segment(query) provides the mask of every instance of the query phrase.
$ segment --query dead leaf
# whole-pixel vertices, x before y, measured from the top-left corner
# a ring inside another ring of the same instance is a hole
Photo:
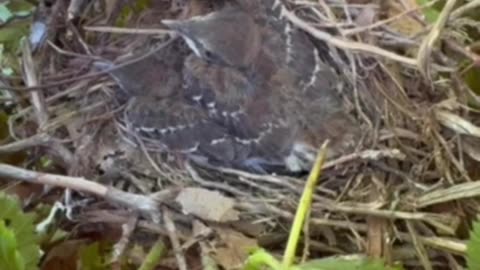
[[[398,15],[407,11],[414,11],[409,14],[405,14],[392,22],[390,24],[391,27],[399,32],[408,36],[412,36],[418,33],[424,29],[424,25],[416,19],[414,18],[413,13],[420,16],[419,7],[415,0],[409,0],[401,3],[397,3],[394,1],[389,1],[389,9],[387,12],[389,18]]]
[[[41,269],[43,270],[66,269],[70,269],[74,270],[77,269],[78,251],[88,242],[85,240],[80,239],[76,240],[68,240],[60,243],[48,251],[42,264]]]
[[[367,6],[367,7],[361,10],[360,13],[355,20],[355,24],[359,26],[367,26],[374,23],[375,19],[377,15],[375,10],[372,8]]]
[[[480,128],[468,120],[456,114],[447,111],[441,110],[436,110],[435,115],[438,121],[443,125],[454,131],[459,134],[468,135],[480,138]]]
[[[219,264],[226,270],[234,269],[238,269],[242,267],[244,263],[248,256],[251,249],[257,246],[257,242],[255,239],[246,237],[246,236],[238,232],[231,229],[216,229],[219,236],[221,242],[219,244],[216,248],[215,253],[211,255],[216,261]]]
[[[474,160],[480,162],[480,142],[477,138],[466,136],[462,136],[463,140],[461,141],[462,143],[462,148],[464,152]]]
[[[186,188],[180,192],[176,199],[176,200],[182,207],[182,211],[186,214],[191,214],[206,220],[220,222],[234,221],[238,219],[238,212],[233,209],[234,204],[234,200],[226,197],[216,191],[212,191],[200,188]]]
[[[197,220],[194,220],[193,223],[193,230],[194,236],[198,238],[204,236],[210,235],[212,231],[212,229],[201,222]]]

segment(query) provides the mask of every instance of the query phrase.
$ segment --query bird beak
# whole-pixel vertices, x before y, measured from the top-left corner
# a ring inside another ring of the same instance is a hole
[[[172,30],[174,30],[180,32],[181,32],[182,27],[183,23],[181,21],[175,20],[162,20],[161,22],[166,26]]]
[[[171,29],[172,32],[176,32],[176,34],[178,34],[183,37],[188,35],[185,21],[177,20],[162,20],[161,22],[170,29]]]
[[[162,23],[181,36],[186,43],[189,48],[199,57],[201,57],[201,54],[199,49],[196,43],[190,36],[191,36],[188,25],[188,21],[172,20],[162,20]]]
[[[110,62],[104,61],[96,61],[92,63],[95,70],[100,71],[104,71],[112,68],[113,66],[114,68],[114,64]]]

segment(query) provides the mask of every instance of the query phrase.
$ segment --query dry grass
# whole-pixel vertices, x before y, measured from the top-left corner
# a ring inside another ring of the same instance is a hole
[[[314,37],[346,53],[349,63],[339,59],[350,85],[343,94],[365,130],[364,144],[356,153],[328,162],[311,210],[309,244],[311,256],[362,252],[394,261],[398,259],[430,270],[440,263],[455,269],[465,251],[465,230],[478,213],[480,185],[476,183],[480,158],[478,116],[475,108],[480,100],[464,81],[464,61],[475,62],[478,58],[468,47],[468,39],[451,38],[463,36],[465,26],[459,22],[464,15],[480,5],[480,1],[471,1],[461,7],[448,0],[435,24],[429,25],[421,19],[422,7],[402,6],[401,1],[370,1],[376,3],[344,5],[344,1],[292,1],[282,14],[288,20]],[[113,97],[116,85],[105,77],[88,76],[81,80],[69,80],[91,71],[88,65],[100,55],[113,59],[133,51],[142,54],[155,49],[150,44],[158,44],[165,34],[156,18],[171,14],[152,14],[165,8],[148,9],[131,16],[125,29],[99,27],[99,23],[113,25],[113,20],[105,21],[105,14],[92,6],[84,9],[85,19],[79,26],[70,25],[57,33],[61,46],[48,45],[32,61],[28,47],[23,52],[27,86],[52,85],[42,91],[31,92],[29,105],[20,105],[11,122],[11,135],[16,141],[0,147],[2,153],[40,146],[51,154],[55,161],[60,160],[69,175],[96,178],[98,173],[95,169],[99,165],[106,171],[114,171],[123,177],[115,177],[117,186],[124,188],[118,179],[124,178],[130,191],[146,193],[168,187],[191,185],[214,189],[234,197],[242,218],[261,225],[262,234],[255,235],[270,246],[281,247],[282,240],[276,241],[274,235],[284,234],[291,221],[304,184],[304,180],[277,176],[260,176],[228,169],[210,170],[200,169],[179,170],[159,161],[157,155],[148,154],[145,147],[135,148],[121,139],[122,127],[116,120],[124,108],[116,106]],[[28,129],[28,122],[38,123],[38,130]],[[181,215],[168,215],[170,221],[178,221]],[[351,20],[360,13],[365,20]]]

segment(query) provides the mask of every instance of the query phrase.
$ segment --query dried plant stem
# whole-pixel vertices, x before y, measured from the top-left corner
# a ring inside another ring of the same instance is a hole
[[[466,13],[473,10],[474,9],[480,7],[480,0],[474,0],[469,2],[468,2],[462,6],[453,11],[451,15],[451,19],[457,19],[462,16]]]
[[[128,220],[127,222],[122,225],[122,236],[118,242],[114,245],[112,253],[112,259],[114,266],[117,269],[121,269],[121,258],[123,255],[130,241],[130,238],[136,227],[138,220],[138,215],[131,215]]]
[[[132,209],[152,214],[158,213],[158,207],[159,201],[152,197],[128,193],[112,187],[108,187],[93,181],[88,180],[80,177],[75,177],[53,174],[36,172],[5,164],[0,164],[0,177],[14,179],[37,184],[49,185],[57,187],[61,187],[83,192],[102,197],[108,200],[131,208]]]
[[[331,44],[342,49],[355,51],[364,52],[371,54],[375,54],[410,66],[416,66],[416,59],[410,58],[396,54],[378,47],[363,43],[359,42],[351,41],[336,37],[329,34],[325,32],[319,30],[309,24],[289,11],[282,7],[282,15],[292,22],[296,26],[312,35],[314,37]]]
[[[23,73],[24,71],[26,85],[30,87],[40,85],[38,80],[34,63],[32,58],[32,54],[29,43],[25,41],[22,45],[23,67]],[[30,98],[34,109],[34,113],[40,130],[45,126],[48,121],[48,115],[46,107],[45,100],[43,93],[38,91],[34,91],[30,93]]]
[[[424,39],[420,46],[416,61],[419,69],[422,74],[426,79],[431,80],[431,65],[429,65],[429,61],[434,45],[439,39],[442,31],[446,24],[450,14],[451,13],[456,2],[456,0],[448,0],[438,18],[429,33]]]
[[[152,35],[161,35],[174,34],[174,32],[170,30],[160,29],[145,29],[131,28],[133,29],[116,27],[98,26],[86,26],[82,29],[89,31],[91,31],[109,33],[133,34]]]
[[[419,197],[415,202],[415,206],[418,208],[422,208],[433,205],[461,199],[466,199],[480,196],[480,182],[476,181],[474,182],[469,182],[457,184],[450,187],[429,192]]]
[[[178,268],[181,270],[186,270],[188,269],[187,265],[186,260],[181,247],[180,242],[176,234],[175,224],[174,223],[172,219],[171,220],[170,210],[164,207],[162,210],[163,210],[163,218],[168,232],[169,238],[173,248],[177,262]]]

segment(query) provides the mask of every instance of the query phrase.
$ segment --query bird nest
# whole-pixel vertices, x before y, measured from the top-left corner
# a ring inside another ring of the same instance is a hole
[[[354,152],[326,162],[314,199],[304,243],[311,255],[366,253],[418,265],[417,256],[430,258],[430,263],[454,263],[460,259],[454,255],[464,254],[466,230],[480,207],[474,197],[480,194],[480,184],[475,182],[480,154],[477,140],[480,135],[475,107],[479,101],[465,75],[473,68],[464,64],[478,59],[467,47],[468,39],[466,31],[471,31],[472,23],[466,15],[475,5],[473,1],[454,9],[448,1],[439,14],[435,24],[427,24],[421,11],[432,7],[407,6],[393,1],[291,1],[282,12],[283,17],[315,39],[337,49],[345,55],[338,64],[348,80],[342,92],[346,106],[356,117],[364,132],[361,146]],[[104,8],[92,3],[65,24],[52,20],[55,38],[36,51],[32,62],[28,49],[24,49],[25,84],[30,87],[45,85],[41,91],[29,93],[31,104],[18,103],[10,122],[10,133],[17,141],[1,147],[3,152],[36,149],[35,155],[48,154],[65,176],[100,179],[103,186],[115,185],[115,193],[100,194],[109,200],[141,210],[159,210],[161,223],[140,223],[149,232],[172,235],[169,225],[172,220],[177,229],[175,233],[182,243],[191,234],[189,224],[200,221],[216,230],[227,224],[242,235],[255,238],[262,246],[278,249],[284,242],[305,182],[302,176],[259,175],[225,168],[207,168],[186,162],[180,163],[168,155],[151,150],[149,146],[139,142],[122,118],[125,108],[118,93],[118,86],[106,73],[92,68],[92,61],[100,59],[138,59],[151,56],[161,50],[169,33],[160,24],[160,18],[188,17],[198,11],[196,5],[178,6],[178,0],[153,2],[149,7],[136,6]],[[76,217],[98,222],[99,208],[113,209],[97,203],[84,208]],[[143,194],[165,206],[152,208],[140,204],[145,201],[129,200],[131,194]],[[67,7],[58,2],[53,8],[58,12],[67,12]]]

